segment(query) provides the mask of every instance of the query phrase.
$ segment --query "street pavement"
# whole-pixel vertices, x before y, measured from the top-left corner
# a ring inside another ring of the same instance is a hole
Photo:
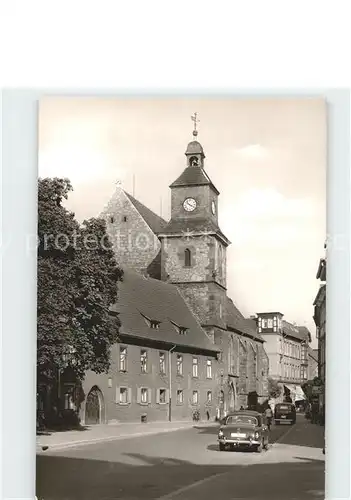
[[[218,428],[209,425],[183,429],[173,432],[98,443],[61,450],[53,450],[37,456],[37,495],[39,500],[109,500],[116,499],[135,500],[140,498],[159,500],[204,500],[218,498],[222,500],[247,499],[291,500],[324,499],[324,478],[323,429],[299,416],[295,426],[273,426],[270,437],[271,445],[268,451],[260,453],[235,451],[220,452],[216,441]]]

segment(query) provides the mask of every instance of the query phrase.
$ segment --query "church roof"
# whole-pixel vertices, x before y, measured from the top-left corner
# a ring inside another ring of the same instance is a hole
[[[140,274],[125,267],[123,281],[119,283],[118,301],[110,310],[117,313],[121,323],[120,334],[172,344],[179,346],[186,346],[206,351],[219,352],[195,318],[176,287],[168,283],[150,278],[146,278]],[[145,318],[160,322],[159,329],[150,328]],[[189,329],[186,334],[180,335],[172,322],[181,327]]]
[[[226,321],[228,329],[233,330],[248,336],[256,340],[263,342],[262,336],[258,334],[255,321],[251,320],[245,318],[230,298],[227,298],[227,310],[226,312],[227,316]]]
[[[191,237],[191,233],[216,233],[224,240],[229,244],[230,242],[222,232],[217,224],[213,221],[209,219],[192,218],[190,219],[178,219],[170,220],[166,227],[162,230],[162,234],[184,234],[190,232],[189,237]]]
[[[167,222],[161,217],[156,214],[131,195],[126,192],[125,193],[129,199],[151,229],[156,235],[163,231],[166,226],[167,226]]]
[[[215,191],[218,196],[219,192],[215,187],[205,171],[202,167],[198,166],[192,166],[186,168],[182,173],[170,186],[171,187],[197,186],[204,185],[208,185],[212,187]]]
[[[192,141],[188,144],[187,149],[185,154],[200,154],[204,155],[203,147],[202,146],[198,141],[194,140],[195,141]]]

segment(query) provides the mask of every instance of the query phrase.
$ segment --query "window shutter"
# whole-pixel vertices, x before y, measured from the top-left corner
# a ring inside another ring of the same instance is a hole
[[[141,402],[141,388],[138,387],[137,390],[137,403],[140,404]]]
[[[159,404],[160,404],[160,394],[159,389],[156,389],[156,403]]]
[[[120,402],[120,388],[118,385],[116,388],[116,393],[115,393],[116,395],[115,402],[118,403]]]
[[[132,389],[130,388],[128,388],[128,403],[132,403]]]
[[[148,403],[151,404],[152,400],[152,390],[150,389],[148,389]]]

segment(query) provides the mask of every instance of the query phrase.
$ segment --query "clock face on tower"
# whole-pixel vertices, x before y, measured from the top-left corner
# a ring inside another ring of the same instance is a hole
[[[216,213],[216,205],[214,201],[212,201],[211,206],[211,210],[213,215],[217,214]]]
[[[183,207],[187,212],[191,212],[195,210],[197,205],[196,200],[192,198],[187,198],[183,203]]]

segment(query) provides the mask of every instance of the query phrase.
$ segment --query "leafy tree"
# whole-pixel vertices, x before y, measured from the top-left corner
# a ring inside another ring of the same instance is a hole
[[[86,370],[92,370],[98,373],[106,372],[110,365],[110,348],[118,339],[119,322],[117,318],[112,318],[109,313],[110,305],[117,301],[117,282],[122,279],[122,271],[115,261],[111,243],[107,237],[105,221],[100,219],[89,219],[80,226],[73,214],[62,205],[72,188],[69,179],[39,179],[38,190],[38,286],[37,319],[37,369],[39,378],[44,378],[48,382],[56,380],[58,372],[69,367],[77,379],[82,379]]]
[[[276,381],[269,377],[268,380],[268,389],[269,397],[274,399],[279,397],[281,394],[282,390],[277,381]]]

